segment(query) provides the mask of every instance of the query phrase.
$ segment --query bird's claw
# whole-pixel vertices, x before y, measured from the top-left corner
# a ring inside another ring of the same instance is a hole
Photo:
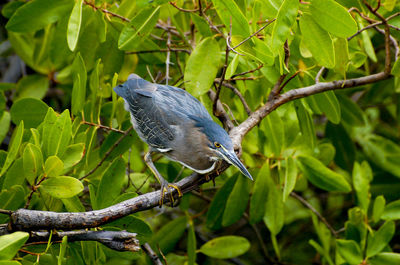
[[[166,183],[161,186],[161,197],[159,203],[160,208],[163,204],[163,200],[164,200],[165,193],[168,193],[168,189],[170,188],[174,189],[178,192],[178,196],[180,199],[183,195],[182,191],[180,189],[177,185],[168,183]],[[169,192],[170,200],[172,206],[173,206],[175,201],[173,195],[173,190]]]

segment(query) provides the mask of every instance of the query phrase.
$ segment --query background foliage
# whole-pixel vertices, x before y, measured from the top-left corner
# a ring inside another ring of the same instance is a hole
[[[140,244],[146,243],[160,256],[152,261],[144,251],[134,253],[114,251],[97,242],[68,242],[65,238],[61,244],[25,245],[29,236],[26,232],[17,232],[0,237],[0,260],[15,260],[6,264],[104,264],[147,264],[161,262],[171,264],[400,264],[398,220],[400,216],[400,89],[399,84],[400,66],[397,62],[400,19],[399,1],[323,0],[237,0],[177,1],[173,3],[163,0],[114,1],[110,0],[34,0],[30,1],[10,1],[2,7],[1,52],[0,117],[0,208],[7,210],[25,208],[38,210],[76,212],[100,209],[159,188],[142,158],[147,147],[130,128],[129,116],[112,88],[134,72],[147,79],[184,88],[203,102],[211,114],[216,113],[207,91],[214,90],[236,125],[242,122],[255,110],[281,92],[325,82],[368,76],[381,71],[393,71],[391,78],[381,81],[377,79],[362,86],[324,92],[288,102],[272,112],[247,134],[242,143],[242,158],[255,178],[254,182],[247,180],[231,167],[212,183],[203,184],[200,190],[185,194],[177,207],[156,208],[125,217],[101,227],[106,230],[125,230],[138,233]],[[155,164],[163,176],[172,181],[188,176],[192,172],[161,157]],[[0,217],[2,223],[8,222],[9,217],[4,213]],[[390,28],[390,40],[383,33]]]

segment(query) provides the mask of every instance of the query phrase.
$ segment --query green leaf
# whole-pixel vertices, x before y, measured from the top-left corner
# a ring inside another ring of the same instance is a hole
[[[0,143],[2,143],[8,132],[10,127],[11,117],[9,112],[5,111],[4,111],[2,115],[0,117]]]
[[[372,170],[369,165],[367,161],[363,161],[361,165],[361,167],[359,163],[355,162],[353,169],[353,185],[357,196],[358,202],[360,206],[364,211],[366,213],[368,212],[368,208],[370,199],[370,182],[372,181],[373,175]]]
[[[0,237],[0,260],[9,260],[13,258],[17,253],[19,249],[23,246],[28,239],[29,237],[29,233],[23,232],[18,232],[20,231],[9,234],[1,236]]]
[[[380,252],[388,245],[390,241],[393,237],[395,232],[395,223],[392,221],[387,221],[380,227],[378,231],[377,231],[372,235],[370,232],[368,239],[368,243],[367,248],[366,255],[368,258],[374,256]]]
[[[221,20],[224,24],[227,30],[229,29],[232,21],[232,35],[240,35],[243,37],[248,37],[250,34],[250,32],[247,20],[235,1],[231,0],[212,0],[215,8]]]
[[[374,202],[372,216],[372,218],[374,222],[378,222],[380,219],[385,209],[385,205],[386,203],[385,199],[383,195],[378,195],[380,196],[377,196]],[[400,209],[400,202],[399,204],[399,211]],[[399,212],[399,218],[400,216],[400,210]]]
[[[64,169],[64,163],[56,156],[51,156],[46,159],[44,168],[44,172],[46,175],[46,177],[56,177],[62,174],[62,173]]]
[[[363,112],[361,108],[352,100],[348,97],[340,94],[336,95],[340,104],[341,113],[341,117],[342,121],[349,125],[354,126],[361,126],[365,125],[364,113]]]
[[[400,77],[400,59],[397,59],[394,64],[391,71],[391,74],[397,77]]]
[[[315,250],[325,258],[326,258],[329,264],[330,265],[334,265],[334,264],[329,255],[329,253],[327,254],[325,250],[315,241],[311,239],[310,241],[309,239],[309,244],[314,247]]]
[[[3,175],[14,161],[18,154],[19,149],[21,144],[24,130],[24,123],[25,122],[21,121],[17,128],[14,130],[11,142],[10,143],[8,153],[5,161],[0,172],[0,177],[3,176]]]
[[[107,169],[102,176],[96,193],[97,195],[97,208],[102,209],[112,205],[113,201],[118,197],[122,190],[124,184],[125,174],[125,164],[123,158],[116,158],[113,162]],[[112,185],[109,184],[112,183]]]
[[[35,75],[28,75],[23,77],[18,81],[16,91],[17,89],[17,99],[32,97],[34,98],[41,99],[43,98],[48,90],[49,86],[49,80],[46,76],[34,74]]]
[[[229,79],[235,74],[239,61],[239,54],[235,54],[233,59],[232,60],[229,64],[226,71],[225,75],[225,79]]]
[[[384,209],[383,213],[381,217],[384,220],[396,220],[400,219],[400,200],[396,200],[386,205]]]
[[[16,210],[17,209],[23,207],[23,206],[25,202],[25,191],[23,187],[19,185],[15,185],[8,189],[3,189],[0,194],[0,209]]]
[[[308,111],[305,108],[303,104],[300,100],[295,100],[294,103],[299,124],[301,133],[302,133],[303,139],[305,141],[307,141],[311,148],[314,148],[316,141],[316,135],[312,118]]]
[[[218,43],[215,39],[211,38],[206,38],[200,42],[190,56],[187,62],[184,77],[186,90],[194,96],[197,97],[202,95],[206,93],[210,88],[213,83],[215,78],[218,71],[219,64],[220,60],[220,51]]]
[[[43,132],[43,148],[47,156],[56,155],[62,155],[68,146],[72,136],[72,124],[68,108],[60,116],[56,118],[55,122],[52,124],[50,123],[48,129],[47,127],[48,132]],[[47,135],[47,137],[44,136]]]
[[[345,79],[346,77],[346,72],[348,67],[349,61],[350,60],[349,55],[348,42],[346,38],[338,38],[334,41],[335,61],[335,71],[339,72]]]
[[[71,108],[72,114],[76,115],[77,114],[82,110],[85,102],[86,94],[86,88],[87,74],[85,64],[83,59],[80,53],[78,51],[78,53],[72,65],[73,65],[73,81],[74,79],[73,86],[71,104]]]
[[[256,178],[253,186],[253,190],[250,202],[250,208],[249,212],[250,218],[250,223],[253,224],[261,221],[265,213],[266,205],[266,200],[268,192],[268,180],[270,177],[270,166],[268,162],[266,162],[259,171]]]
[[[188,259],[188,265],[195,265],[196,259],[196,238],[195,231],[194,227],[193,222],[189,222],[188,235],[187,251]]]
[[[238,236],[224,236],[218,237],[213,239],[202,245],[199,251],[204,254],[210,257],[214,258],[223,259],[227,259],[236,257],[242,255],[248,251],[250,247],[250,243],[246,238]]]
[[[284,218],[284,211],[283,206],[282,195],[278,186],[274,182],[271,177],[267,178],[268,186],[268,191],[266,201],[266,207],[265,214],[263,220],[266,225],[270,231],[272,236],[276,236],[279,233],[283,226]],[[275,248],[277,253],[279,253],[278,248]]]
[[[264,126],[263,125],[264,132],[267,137],[268,141],[268,145],[270,148],[271,153],[272,153],[277,157],[279,157],[284,146],[284,141],[285,137],[284,130],[284,125],[279,115],[276,111],[272,111],[264,120],[266,120],[263,122]]]
[[[22,98],[22,99],[15,101],[10,110],[11,117],[12,121],[16,124],[20,123],[20,121],[24,121],[24,124],[26,124],[26,128],[33,128],[38,126],[43,120],[47,112],[49,107],[42,101],[38,99],[34,98]]]
[[[173,250],[175,245],[182,236],[186,229],[187,219],[186,215],[181,217],[177,218],[166,224],[163,224],[162,228],[154,235],[152,241],[154,246],[158,246],[163,253],[166,254],[172,250]]]
[[[396,264],[400,264],[400,254],[398,253],[392,253],[386,252],[388,253],[380,253],[368,260],[370,265],[381,265]]]
[[[328,68],[333,68],[335,65],[335,59],[333,42],[329,34],[324,30],[316,23],[311,15],[306,13],[301,16],[300,22],[300,27],[302,34],[303,38],[303,42],[312,54],[315,59],[319,64]]]
[[[341,111],[339,102],[335,95],[336,94],[332,91],[328,91],[314,95],[315,99],[320,110],[325,114],[329,121],[330,121],[335,124],[339,123],[341,119]]]
[[[10,31],[19,32],[24,32],[35,31],[42,28],[48,24],[54,23],[67,14],[71,10],[73,2],[68,0],[60,0],[56,1],[52,0],[33,0],[28,2],[22,6],[15,12],[6,25],[6,29]]]
[[[285,202],[289,196],[290,194],[294,189],[296,183],[297,175],[297,166],[295,161],[292,157],[288,157],[284,160],[286,160],[285,173],[285,183],[283,191],[283,202]]]
[[[105,225],[104,227],[108,227],[119,228],[119,229],[129,231],[127,232],[137,233],[137,238],[142,245],[146,242],[150,241],[153,234],[153,233],[149,224],[143,220],[139,218],[132,215],[128,216],[124,217]]]
[[[299,1],[295,0],[285,0],[280,7],[278,12],[277,17],[272,30],[271,39],[272,40],[271,47],[274,54],[278,54],[278,51],[282,48],[284,43],[288,37],[290,33],[291,28],[295,21],[297,16],[299,5]]]
[[[361,263],[363,259],[362,258],[362,254],[359,246],[355,241],[351,240],[346,240],[338,239],[336,240],[337,250],[339,253],[349,264],[354,265],[352,264],[357,265]]]
[[[72,177],[64,176],[60,176],[56,177],[52,177],[45,180],[40,184],[40,189],[47,192],[48,193],[53,197],[60,199],[73,197],[74,196],[78,194],[82,191],[83,191],[83,184],[77,179]]]
[[[365,30],[361,32],[361,34],[363,42],[364,49],[369,58],[374,62],[377,62],[378,60],[376,56],[375,49],[373,45],[368,31],[366,30]],[[364,27],[362,23],[359,23],[361,29],[362,28]],[[362,19],[360,18],[359,18],[360,20]]]
[[[119,37],[118,42],[118,48],[122,50],[130,50],[138,46],[143,39],[147,37],[156,25],[158,18],[160,10],[160,5],[155,8],[149,8],[141,10],[131,21],[130,23],[123,28]]]
[[[249,186],[249,180],[243,176],[239,176],[228,198],[223,216],[222,223],[223,226],[229,226],[240,220],[247,207],[247,205],[249,198],[250,187]]]
[[[67,249],[68,243],[67,236],[64,236],[62,239],[62,241],[60,245],[60,249],[58,259],[57,257],[58,261],[58,265],[62,265],[64,260],[64,257]]]
[[[310,7],[311,14],[317,23],[325,30],[329,32],[338,37],[346,38],[356,33],[358,29],[356,22],[347,10],[342,6],[333,0],[312,0]]]
[[[371,134],[363,138],[362,136],[357,138],[358,141],[366,155],[372,162],[388,172],[389,172],[400,179],[400,145],[395,143],[390,140],[378,135]]]
[[[350,192],[352,188],[343,176],[333,171],[326,167],[318,160],[310,156],[302,155],[298,157],[299,165],[305,175],[309,181],[319,188],[329,191],[333,191]]]
[[[190,13],[191,18],[195,26],[195,27],[203,37],[209,37],[213,35],[213,34],[211,31],[210,27],[204,18],[194,13]]]
[[[40,148],[35,145],[28,143],[25,148],[23,154],[23,163],[24,173],[26,178],[31,185],[33,185],[36,177],[42,172],[43,168],[43,156]]]
[[[356,152],[356,148],[354,143],[343,126],[342,124],[335,125],[329,122],[328,122],[326,126],[325,133],[328,139],[330,139],[336,150],[335,157],[335,161],[339,167],[351,171],[354,163]]]
[[[9,19],[14,14],[16,10],[24,4],[25,4],[25,2],[19,1],[11,1],[13,2],[9,2],[4,5],[1,11],[1,13],[5,18]]]
[[[66,170],[67,170],[79,163],[85,154],[85,147],[84,143],[78,143],[76,144],[68,145],[64,153],[61,157],[61,159],[64,163],[64,166]]]
[[[233,188],[237,178],[238,178],[238,174],[235,174],[235,175],[229,178],[225,183],[218,191],[214,197],[207,212],[207,216],[206,225],[211,228],[213,229],[217,229],[221,228],[221,225],[223,214],[229,195]]]
[[[76,0],[70,16],[68,24],[67,34],[67,38],[68,46],[71,51],[75,50],[79,35],[82,21],[82,8],[83,0]]]

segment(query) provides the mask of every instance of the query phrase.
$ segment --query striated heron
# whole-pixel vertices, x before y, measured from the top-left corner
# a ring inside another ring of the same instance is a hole
[[[170,159],[178,162],[190,169],[201,174],[206,174],[214,170],[218,161],[224,160],[234,165],[247,177],[252,180],[252,176],[236,155],[234,151],[232,142],[226,131],[213,120],[203,105],[185,90],[167,85],[161,85],[148,82],[135,74],[131,74],[126,82],[115,87],[114,91],[125,100],[125,109],[130,112],[132,125],[141,139],[149,145],[149,151],[145,156],[145,162],[161,184],[161,193],[160,206],[162,203],[164,194],[169,187],[175,188],[181,197],[181,192],[177,186],[166,181],[157,170],[153,163],[151,155],[155,152],[161,153]]]

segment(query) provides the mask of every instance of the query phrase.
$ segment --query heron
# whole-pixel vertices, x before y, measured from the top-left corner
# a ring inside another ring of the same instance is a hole
[[[183,89],[168,85],[162,85],[149,82],[135,74],[131,74],[126,82],[113,88],[116,94],[123,98],[125,108],[130,114],[132,124],[139,137],[149,146],[149,151],[144,155],[144,160],[161,185],[160,207],[162,205],[165,192],[172,188],[176,189],[180,197],[182,194],[178,186],[165,180],[154,165],[152,158],[152,153],[160,153],[173,161],[178,162],[184,166],[200,174],[207,174],[214,170],[218,162],[223,160],[235,166],[249,179],[253,180],[251,175],[235,153],[231,139],[226,131],[214,121],[204,106],[194,97]]]

